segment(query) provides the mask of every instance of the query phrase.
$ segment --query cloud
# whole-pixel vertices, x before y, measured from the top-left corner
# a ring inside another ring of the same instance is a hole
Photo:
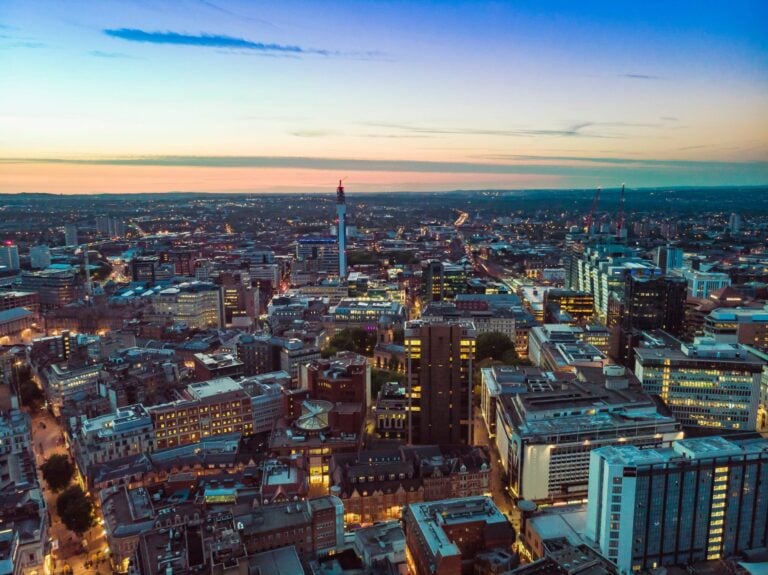
[[[539,136],[550,137],[608,138],[626,138],[626,135],[610,130],[610,128],[635,127],[647,128],[652,127],[658,127],[658,124],[653,124],[622,122],[598,122],[584,121],[566,126],[560,129],[536,129],[532,128],[498,129],[439,127],[430,127],[405,124],[378,122],[361,122],[362,125],[374,127],[394,129],[417,134],[446,135],[477,135],[507,137],[535,137]]]
[[[103,29],[104,35],[132,42],[182,46],[187,46],[235,50],[244,50],[266,54],[307,55],[316,55],[330,57],[334,56],[371,59],[382,55],[374,51],[346,52],[324,49],[308,48],[296,45],[259,42],[231,36],[216,34],[190,34],[167,31],[149,31],[129,28]]]
[[[324,137],[334,135],[338,132],[331,130],[311,130],[307,129],[305,130],[297,130],[290,132],[290,134],[297,137],[312,138]]]
[[[598,182],[614,179],[635,180],[646,175],[700,176],[706,174],[750,176],[759,182],[768,181],[768,162],[762,161],[748,162],[714,162],[696,161],[562,156],[500,156],[485,156],[486,162],[461,161],[457,162],[406,160],[378,160],[351,158],[256,156],[151,156],[76,158],[12,158],[0,159],[0,164],[50,164],[73,165],[181,167],[220,168],[270,168],[343,171],[396,172],[458,174],[501,174],[505,175],[524,174],[595,178]],[[503,163],[498,160],[551,160],[555,162],[583,162],[584,166],[558,163],[543,164],[537,163]]]
[[[100,58],[115,59],[136,59],[138,57],[127,54],[120,52],[110,52],[98,50],[92,50],[87,53],[94,57]]]
[[[619,76],[631,79],[650,80],[657,80],[662,79],[658,76],[645,74],[630,73],[626,73]]]

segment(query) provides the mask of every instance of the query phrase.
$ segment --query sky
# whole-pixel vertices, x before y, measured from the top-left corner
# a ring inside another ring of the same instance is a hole
[[[330,192],[342,177],[349,192],[612,187],[625,183],[631,188],[716,185],[768,185],[768,1],[495,1],[346,1],[166,0],[72,1],[0,0],[0,192],[99,193],[190,191],[223,192]]]

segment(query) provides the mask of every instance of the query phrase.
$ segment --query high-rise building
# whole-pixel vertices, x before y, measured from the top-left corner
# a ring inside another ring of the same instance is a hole
[[[467,292],[467,273],[463,266],[435,260],[430,260],[422,264],[422,278],[423,292],[425,301],[430,302],[449,300],[453,299],[459,294]]]
[[[46,245],[39,245],[30,247],[30,264],[33,269],[44,269],[51,265],[51,259],[50,248]]]
[[[99,235],[103,237],[111,237],[111,218],[108,216],[98,216],[96,219],[96,230]]]
[[[597,543],[602,553],[617,565],[620,573],[630,573],[675,564],[687,564],[733,556],[744,550],[765,547],[768,539],[768,439],[729,441],[718,436],[675,441],[669,449],[641,449],[635,446],[609,446],[591,451],[586,536]]]
[[[684,328],[687,291],[686,281],[682,278],[669,276],[638,277],[629,275],[626,279],[623,294],[614,295],[619,311],[620,322],[613,329],[612,356],[619,362],[630,366],[634,364],[634,348],[638,343],[641,331],[661,329],[675,336],[682,334]]]
[[[476,330],[473,322],[463,321],[452,322],[416,320],[405,323],[405,343],[409,396],[409,443],[453,444],[472,443],[472,373],[476,341]]]
[[[594,295],[590,293],[567,289],[550,289],[545,292],[544,297],[544,306],[545,314],[551,319],[547,320],[553,323],[552,316],[557,312],[564,312],[570,316],[574,322],[581,322],[586,321],[593,317],[595,312],[594,307]]]
[[[347,264],[346,247],[347,233],[346,210],[346,205],[344,188],[340,179],[337,191],[337,223],[338,229],[337,234],[339,258],[339,278],[346,278],[347,274]]]
[[[221,328],[221,318],[220,295],[218,286],[201,282],[189,282],[167,288],[154,295],[152,300],[153,310],[152,315],[153,319],[160,321],[166,320],[175,323],[184,324],[194,329]]]
[[[732,234],[736,234],[740,233],[741,229],[741,216],[736,213],[732,213],[729,218],[729,229]]]
[[[76,226],[72,224],[68,224],[64,226],[65,242],[65,246],[74,246],[78,245],[78,230]]]
[[[668,245],[656,247],[657,248],[654,254],[654,263],[665,273],[672,270],[682,269],[683,265],[683,250],[678,247]]]
[[[326,272],[332,274],[337,274],[339,270],[339,247],[336,237],[305,237],[297,239],[296,250],[296,258],[314,271],[321,272]]]
[[[678,420],[685,426],[710,427],[737,430],[754,430],[756,426],[763,362],[741,345],[718,343],[711,338],[697,337],[693,343],[684,343],[671,339],[662,347],[639,347],[635,349],[635,373],[647,392],[661,397]]]
[[[761,308],[739,308],[733,309],[723,308],[712,310],[704,320],[704,335],[708,336],[721,343],[737,343],[754,347],[764,351],[768,351],[768,306]]]
[[[0,267],[4,267],[9,270],[19,270],[20,268],[18,246],[9,242],[7,242],[0,246]]]
[[[141,256],[131,259],[131,274],[133,282],[144,282],[154,284],[157,278],[157,269],[160,264],[159,256]]]

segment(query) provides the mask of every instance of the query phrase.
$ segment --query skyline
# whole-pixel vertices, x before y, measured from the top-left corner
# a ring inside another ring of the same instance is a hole
[[[243,192],[327,191],[342,176],[354,191],[615,187],[625,180],[631,188],[700,185],[760,185],[768,182],[768,44],[759,24],[767,19],[768,6],[759,2],[731,2],[728,8],[682,2],[660,8],[595,2],[584,8],[564,2],[516,4],[435,2],[257,4],[252,2],[57,3],[1,1],[0,9],[0,71],[8,83],[0,97],[0,192],[41,192],[60,193],[198,191]]]

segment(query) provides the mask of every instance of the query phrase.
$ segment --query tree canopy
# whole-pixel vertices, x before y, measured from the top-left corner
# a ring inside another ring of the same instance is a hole
[[[332,336],[327,345],[322,351],[323,357],[330,357],[340,351],[352,351],[361,355],[371,356],[377,340],[377,336],[375,332],[369,332],[360,328],[350,328],[342,330],[333,336]]]
[[[69,484],[74,472],[74,466],[67,455],[59,454],[54,454],[40,467],[44,478],[49,487],[53,491],[58,491],[64,488]]]
[[[79,485],[73,485],[61,493],[58,498],[56,504],[57,511],[65,526],[70,530],[81,535],[93,525],[93,506],[91,501],[85,494]]]
[[[476,354],[475,359],[478,361],[488,358],[503,361],[507,364],[507,360],[513,360],[512,363],[518,359],[513,342],[506,334],[499,332],[487,332],[478,335],[476,345]]]

